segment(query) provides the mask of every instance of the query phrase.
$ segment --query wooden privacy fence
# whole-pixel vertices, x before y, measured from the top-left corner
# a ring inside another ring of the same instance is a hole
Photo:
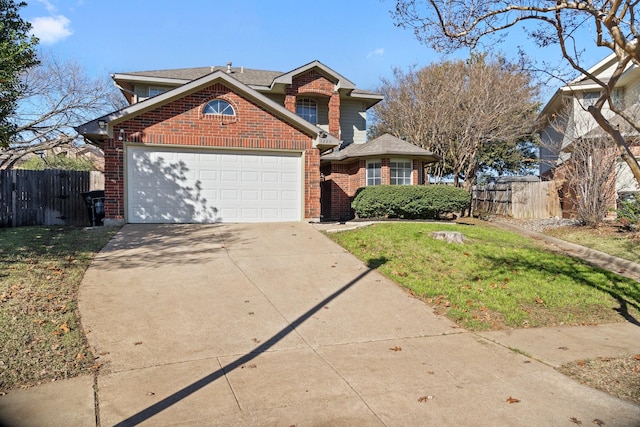
[[[472,207],[474,212],[508,216],[518,219],[540,219],[554,217],[562,217],[562,212],[557,184],[553,181],[545,181],[541,182],[513,182],[475,186],[472,191]]]
[[[35,171],[27,170],[0,170],[0,227],[10,227],[44,225],[63,225],[86,226],[90,225],[89,210],[81,194],[90,191],[104,189],[104,176],[102,172],[54,170]]]

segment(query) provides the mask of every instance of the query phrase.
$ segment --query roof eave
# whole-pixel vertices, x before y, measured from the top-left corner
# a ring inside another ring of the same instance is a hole
[[[333,157],[322,157],[320,161],[338,163],[345,163],[356,160],[385,157],[400,157],[420,160],[427,164],[439,162],[443,158],[435,154],[413,154],[405,152],[399,152],[390,151],[386,152],[365,154],[356,154],[352,155],[346,154],[340,155]]]
[[[122,82],[137,83],[152,83],[160,85],[166,85],[177,86],[185,84],[193,80],[182,79],[163,77],[154,77],[150,76],[134,75],[121,73],[111,74],[111,78],[118,83]]]

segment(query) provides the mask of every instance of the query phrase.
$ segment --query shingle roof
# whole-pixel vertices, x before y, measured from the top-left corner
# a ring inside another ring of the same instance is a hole
[[[427,162],[436,162],[442,159],[429,151],[415,145],[402,140],[389,134],[385,134],[364,144],[352,144],[342,149],[322,156],[322,161],[340,161],[359,158],[365,158],[387,156],[393,156],[417,158]]]

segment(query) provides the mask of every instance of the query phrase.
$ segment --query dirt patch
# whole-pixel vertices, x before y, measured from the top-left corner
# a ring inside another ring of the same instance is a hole
[[[620,398],[632,401],[636,403],[640,404],[640,354],[614,358],[603,357],[592,360],[579,360],[562,366],[559,371],[568,376],[582,383],[598,389]]]

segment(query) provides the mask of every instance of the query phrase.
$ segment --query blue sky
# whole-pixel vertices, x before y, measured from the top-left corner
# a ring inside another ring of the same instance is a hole
[[[301,0],[120,0],[28,0],[28,6],[21,10],[21,16],[33,25],[34,33],[41,39],[40,46],[62,58],[73,59],[84,65],[91,76],[108,73],[218,65],[231,61],[234,66],[271,70],[288,71],[316,59],[337,71],[364,89],[373,89],[380,84],[380,77],[391,77],[393,67],[424,66],[443,59],[441,55],[416,41],[411,31],[394,27],[390,13],[395,4],[393,0],[325,0],[313,2]],[[527,43],[514,35],[500,47],[507,57],[514,59],[518,45]],[[554,50],[547,53],[531,49],[533,56],[554,55]],[[460,51],[457,57],[468,57],[469,51]],[[593,56],[593,64],[601,59],[603,55]]]

